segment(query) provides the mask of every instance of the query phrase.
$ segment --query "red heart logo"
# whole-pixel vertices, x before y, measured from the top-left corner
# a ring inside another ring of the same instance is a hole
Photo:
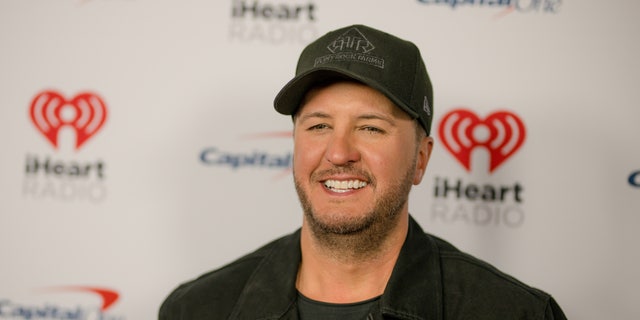
[[[77,95],[70,101],[65,99],[60,93],[53,91],[43,91],[37,95],[31,102],[30,113],[31,119],[36,127],[56,149],[58,145],[58,133],[61,127],[65,126],[69,126],[75,129],[76,135],[76,149],[78,149],[90,138],[101,129],[106,119],[107,111],[104,101],[96,94],[88,92],[84,92]]]
[[[471,151],[477,147],[484,147],[489,151],[490,159],[489,172],[493,172],[496,168],[502,164],[521,147],[525,139],[526,132],[524,124],[518,116],[508,111],[500,111],[490,114],[486,119],[482,120],[472,111],[465,109],[456,109],[446,114],[441,121],[439,127],[439,136],[447,149],[463,166],[467,171],[471,171]]]

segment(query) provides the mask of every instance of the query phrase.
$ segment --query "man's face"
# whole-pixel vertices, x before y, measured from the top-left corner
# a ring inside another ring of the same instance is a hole
[[[412,185],[420,182],[428,161],[432,141],[429,137],[416,139],[416,122],[378,91],[361,84],[350,82],[339,82],[310,91],[295,117],[293,170],[295,183],[305,214],[306,222],[317,232],[340,234],[354,234],[370,228],[392,228],[398,215],[407,213],[407,198]]]

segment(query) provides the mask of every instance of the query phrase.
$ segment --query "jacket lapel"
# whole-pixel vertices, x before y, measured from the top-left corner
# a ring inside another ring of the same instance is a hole
[[[414,219],[410,216],[409,231],[407,237],[381,300],[381,313],[404,319],[442,320],[443,316],[443,290],[440,264],[439,251],[434,241],[427,235],[423,231]]]
[[[301,258],[300,249],[300,230],[285,238],[281,242],[274,246],[261,262],[249,279],[233,310],[229,319],[297,319],[297,314],[294,307],[297,296],[295,283]]]

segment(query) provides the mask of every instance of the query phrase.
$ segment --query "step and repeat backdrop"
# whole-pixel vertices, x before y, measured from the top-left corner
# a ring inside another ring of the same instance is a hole
[[[293,76],[297,58],[304,45],[332,29],[359,22],[416,42],[423,54],[435,88],[434,151],[425,179],[411,193],[410,212],[428,230],[528,283],[552,293],[571,319],[639,319],[640,253],[640,113],[637,88],[640,83],[640,2],[589,0],[397,0],[393,1],[267,0],[1,0],[0,9],[0,319],[155,319],[163,298],[180,283],[218,267],[300,226],[302,215],[293,186],[290,168],[292,156],[291,119],[273,112],[272,101],[279,89]]]

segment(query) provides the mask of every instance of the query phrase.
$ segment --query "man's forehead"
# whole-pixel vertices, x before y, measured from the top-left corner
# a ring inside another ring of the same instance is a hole
[[[338,80],[336,81],[322,83],[314,86],[307,91],[296,113],[309,112],[308,109],[313,109],[313,111],[334,109],[340,111],[342,102],[351,106],[358,106],[364,109],[376,110],[379,112],[389,113],[399,117],[405,116],[411,118],[409,114],[390,100],[385,94],[374,88],[356,81],[350,80]]]

